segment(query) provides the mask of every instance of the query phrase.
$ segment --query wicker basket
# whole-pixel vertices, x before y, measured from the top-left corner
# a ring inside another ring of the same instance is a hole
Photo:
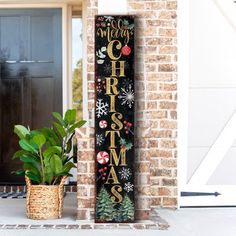
[[[64,192],[63,190],[65,181],[67,177],[65,175],[61,180],[61,181],[59,185],[32,185],[30,179],[27,177],[25,177],[26,181],[27,191],[27,217],[31,219],[56,219],[61,218],[63,209],[63,200]]]

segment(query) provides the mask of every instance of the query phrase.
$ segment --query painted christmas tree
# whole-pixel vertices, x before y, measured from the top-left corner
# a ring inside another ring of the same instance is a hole
[[[103,221],[112,221],[115,217],[115,207],[114,209],[115,204],[112,202],[110,194],[107,191],[104,187],[102,187],[97,197],[96,212],[97,219],[99,219]]]
[[[127,195],[124,198],[122,204],[121,202],[120,213],[123,221],[127,221],[134,220],[134,205],[133,203]]]

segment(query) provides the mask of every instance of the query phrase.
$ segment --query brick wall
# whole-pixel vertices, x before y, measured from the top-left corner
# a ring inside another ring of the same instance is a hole
[[[152,208],[161,207],[166,207],[175,208],[177,204],[177,145],[176,141],[177,137],[177,58],[176,15],[177,1],[157,0],[128,0],[129,14],[136,15],[136,74],[135,78],[136,86],[136,154],[135,158],[136,162],[136,215],[137,219],[148,219]],[[94,132],[94,128],[83,128],[77,132],[78,144],[78,212],[77,219],[93,219],[94,215]],[[91,120],[94,113],[94,15],[97,14],[97,0],[87,0],[87,44],[87,63],[88,101],[89,117]]]

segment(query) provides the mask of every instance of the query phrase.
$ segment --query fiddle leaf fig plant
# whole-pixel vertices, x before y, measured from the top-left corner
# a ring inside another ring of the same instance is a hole
[[[47,127],[35,130],[31,130],[21,125],[15,125],[14,132],[19,138],[19,150],[15,152],[13,159],[19,158],[23,164],[21,170],[14,171],[17,175],[26,175],[34,184],[50,185],[54,185],[59,183],[62,176],[71,176],[69,172],[71,169],[76,167],[71,161],[72,157],[71,152],[74,134],[76,128],[79,128],[87,122],[83,120],[76,121],[76,109],[71,109],[66,111],[64,118],[58,113],[54,111],[52,114],[54,118],[53,126],[49,128]]]

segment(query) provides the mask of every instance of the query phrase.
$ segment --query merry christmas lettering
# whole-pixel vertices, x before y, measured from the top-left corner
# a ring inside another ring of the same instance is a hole
[[[129,28],[125,25],[124,24],[122,20],[117,20],[119,21],[112,20],[111,23],[108,23],[106,28],[98,27],[96,32],[97,36],[98,36],[102,37],[100,38],[107,37],[108,42],[111,42],[112,39],[123,38],[124,38],[124,43],[127,45],[130,39],[130,33],[132,36],[133,32],[134,31],[127,29]]]
[[[127,150],[125,148],[121,148],[118,156],[115,143],[116,137],[120,137],[120,131],[123,127],[123,123],[121,122],[123,115],[116,111],[115,100],[116,102],[116,97],[119,93],[117,86],[118,84],[118,78],[125,77],[125,61],[119,61],[122,54],[116,55],[115,51],[121,49],[122,45],[120,41],[116,40],[112,40],[108,45],[107,50],[108,55],[111,60],[112,71],[111,76],[106,78],[106,95],[108,95],[110,99],[110,106],[109,112],[114,114],[111,115],[111,119],[114,123],[111,126],[111,130],[106,131],[105,136],[109,138],[110,144],[108,148],[110,151],[110,162],[109,166],[111,166],[107,179],[105,184],[110,184],[115,185],[111,189],[111,193],[113,194],[112,198],[113,202],[120,203],[123,198],[120,192],[122,192],[122,188],[116,174],[114,166],[127,166],[126,154]]]

